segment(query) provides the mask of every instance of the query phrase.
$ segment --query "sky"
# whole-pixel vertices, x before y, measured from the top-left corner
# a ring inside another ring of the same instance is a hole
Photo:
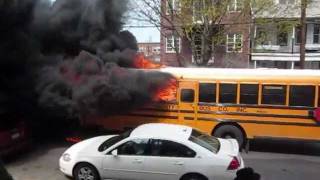
[[[145,28],[125,28],[135,35],[136,38],[138,42],[160,42],[160,33],[158,29],[156,28],[147,28],[143,27]]]
[[[134,12],[140,8],[134,7],[140,3],[143,3],[139,0],[129,0],[129,10],[130,8],[132,12],[129,11],[126,17],[128,17],[126,20],[125,29],[126,29],[133,33],[137,39],[138,42],[160,42],[160,33],[158,29],[159,28],[152,27],[152,24],[145,22],[146,21],[142,22],[137,20],[133,17],[137,17],[136,12]],[[130,1],[134,1],[134,3],[130,3]],[[129,27],[132,26],[134,27]]]

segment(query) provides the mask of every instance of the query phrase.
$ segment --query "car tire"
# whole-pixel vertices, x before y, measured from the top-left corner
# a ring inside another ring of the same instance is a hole
[[[100,177],[98,172],[95,167],[88,163],[79,163],[75,168],[73,174],[75,180],[100,180]]]
[[[183,180],[207,180],[207,178],[201,175],[195,174],[189,174],[184,176],[180,179]]]
[[[237,127],[233,125],[223,125],[219,127],[214,131],[213,135],[216,137],[224,138],[228,139],[229,138],[233,138],[237,140],[240,147],[242,147],[244,146],[245,138],[243,133],[242,130]]]

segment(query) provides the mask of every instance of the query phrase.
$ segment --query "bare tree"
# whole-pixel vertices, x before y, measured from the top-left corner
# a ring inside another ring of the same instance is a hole
[[[253,13],[257,13],[268,9],[272,4],[273,0],[195,0],[139,0],[134,2],[137,8],[136,13],[137,20],[147,22],[159,28],[161,27],[166,30],[170,31],[181,38],[186,39],[190,45],[195,63],[199,66],[206,66],[213,55],[215,51],[215,47],[224,44],[226,40],[225,35],[229,28],[235,25],[244,24],[251,25],[251,17]],[[231,20],[226,20],[227,15],[233,8],[240,12],[239,15]],[[185,63],[184,59],[180,57],[178,60],[179,65],[184,65]],[[175,49],[177,54],[179,49]]]

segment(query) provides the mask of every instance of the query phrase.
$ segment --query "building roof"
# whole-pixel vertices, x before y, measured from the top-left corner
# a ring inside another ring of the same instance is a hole
[[[160,45],[160,42],[139,42],[136,44],[141,45],[148,45],[146,44],[153,45]]]
[[[275,82],[287,82],[316,83],[320,83],[320,70],[300,70],[294,69],[296,70],[286,69],[242,69],[208,68],[164,68],[159,71],[171,74],[178,78],[185,79],[206,80],[233,81],[237,80],[242,81],[261,81],[266,82],[270,81]]]
[[[156,123],[149,123],[151,124],[146,124],[138,126],[138,127],[131,132],[130,137],[140,137],[157,138],[172,139],[183,140],[181,141],[186,140],[189,138],[192,131],[192,128],[187,126],[170,124]]]
[[[281,5],[283,4],[277,4],[272,7],[268,7],[268,10],[259,12],[254,16],[257,18],[299,18],[301,17],[300,12],[301,12],[300,8],[300,4],[296,4],[295,2],[287,4]],[[320,0],[312,0],[314,1],[310,1],[310,3],[307,8],[306,13],[306,17],[309,18],[320,18]]]

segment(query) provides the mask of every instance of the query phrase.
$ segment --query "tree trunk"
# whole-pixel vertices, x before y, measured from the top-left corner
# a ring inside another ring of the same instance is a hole
[[[201,54],[201,64],[199,65],[203,66],[207,66],[208,63],[211,57],[212,52],[211,47],[211,41],[209,40],[207,35],[205,34],[202,35]]]
[[[306,12],[307,0],[301,0],[301,36],[300,53],[300,68],[303,69],[305,68],[305,51],[306,35]]]

